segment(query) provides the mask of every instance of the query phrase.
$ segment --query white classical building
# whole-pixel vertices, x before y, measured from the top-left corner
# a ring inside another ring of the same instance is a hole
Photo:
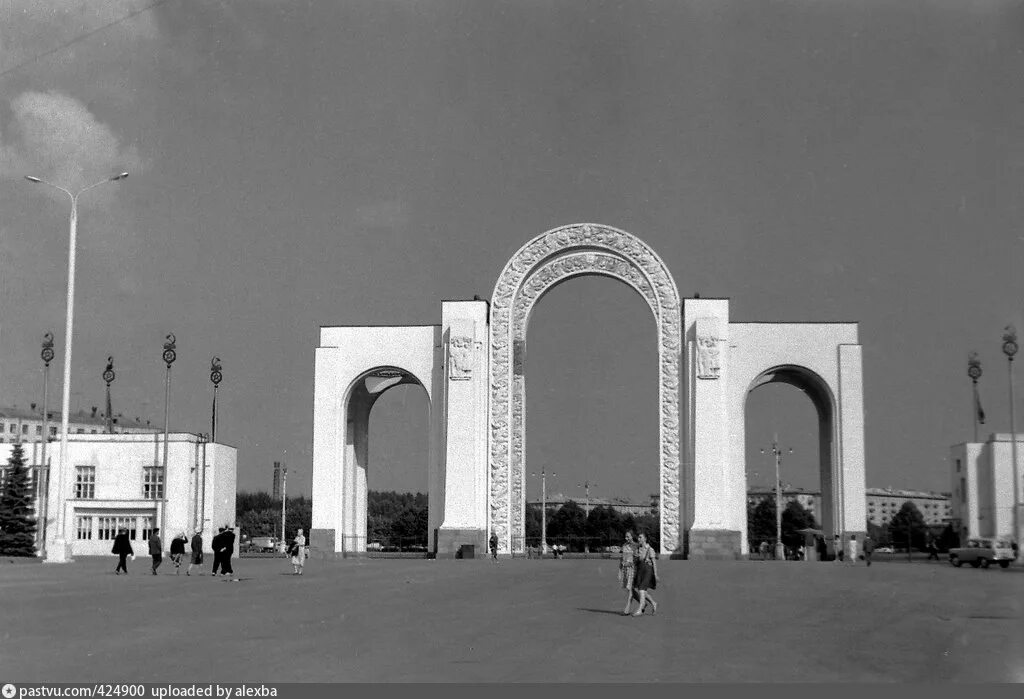
[[[412,382],[425,388],[430,406],[428,457],[429,523],[437,555],[451,555],[463,543],[481,547],[494,532],[503,555],[523,550],[526,463],[525,366],[528,321],[535,304],[555,285],[581,275],[603,275],[624,282],[645,300],[656,320],[658,356],[660,551],[671,557],[736,558],[746,553],[745,406],[750,391],[769,382],[786,382],[803,390],[815,404],[819,416],[822,499],[819,517],[828,535],[865,532],[862,357],[857,323],[737,323],[730,320],[728,299],[680,298],[673,277],[657,253],[632,234],[599,224],[575,224],[551,230],[530,240],[512,256],[500,274],[490,300],[441,301],[441,324],[420,326],[322,327],[315,355],[312,549],[323,556],[360,554],[366,547],[366,486],[368,418],[373,402],[392,386]]]
[[[958,443],[950,448],[950,460],[952,493],[951,512],[952,523],[963,541],[970,537],[1014,537],[1014,473],[1012,457],[1012,435],[992,432],[984,443]],[[1018,460],[1024,461],[1024,442],[1018,434],[1017,442]],[[1022,484],[1018,482],[1018,503],[1021,496]]]
[[[190,533],[201,528],[206,532],[204,539],[208,546],[212,531],[221,526],[234,527],[237,450],[229,445],[210,443],[197,435],[171,432],[168,436],[167,468],[164,474],[164,434],[73,434],[68,441],[68,466],[61,484],[58,477],[60,442],[50,442],[47,458],[51,466],[48,478],[45,469],[36,468],[41,462],[41,442],[23,444],[26,466],[41,475],[38,492],[47,494],[37,499],[36,514],[47,537],[40,545],[41,553],[58,538],[58,511],[63,510],[62,530],[71,555],[108,555],[118,528],[127,528],[137,554],[147,554],[146,542],[153,527],[161,527],[163,548],[169,549],[170,539],[179,532]],[[6,465],[14,444],[0,444],[0,464]]]

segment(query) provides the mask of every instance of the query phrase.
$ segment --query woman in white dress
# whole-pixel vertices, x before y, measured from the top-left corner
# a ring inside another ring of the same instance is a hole
[[[306,540],[303,533],[303,529],[299,528],[293,542],[292,551],[291,562],[293,566],[293,574],[298,575],[302,575],[305,557],[305,548]]]

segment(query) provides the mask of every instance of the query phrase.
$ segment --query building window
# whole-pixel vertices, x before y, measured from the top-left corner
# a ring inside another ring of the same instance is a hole
[[[16,424],[12,423],[9,426],[9,432],[13,434],[16,433],[17,429]]]
[[[35,430],[35,434],[38,436],[42,434],[42,427],[41,425],[37,425]]]
[[[92,517],[82,516],[76,517],[77,540],[92,540]]]
[[[97,431],[96,430],[92,430],[91,429],[90,434],[97,434]]]
[[[76,466],[75,499],[95,499],[95,467],[89,466]]]
[[[155,500],[164,498],[164,480],[162,467],[156,466],[144,467],[143,496],[144,499]]]
[[[152,533],[153,525],[153,517],[149,516],[142,518],[142,540],[147,541]]]
[[[958,459],[956,461],[956,468],[957,472],[960,472],[961,470],[961,461],[962,460]]]
[[[84,428],[78,428],[76,431],[77,434],[84,434],[85,432]]]
[[[23,423],[22,428],[22,434],[27,435],[28,433],[28,429],[29,425]]]
[[[113,540],[117,533],[116,522],[116,518],[112,517],[98,517],[97,538],[100,540]]]
[[[57,427],[53,426],[52,426],[48,429],[50,429],[50,435],[52,436],[56,436],[57,434]]]
[[[960,499],[961,503],[966,503],[966,485],[965,478],[960,478]]]

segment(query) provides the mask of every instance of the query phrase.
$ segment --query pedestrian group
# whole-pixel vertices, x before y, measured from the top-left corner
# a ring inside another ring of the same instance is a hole
[[[619,572],[619,579],[622,586],[627,592],[625,608],[622,615],[630,615],[633,600],[638,601],[638,606],[631,616],[640,616],[644,614],[647,605],[651,605],[652,615],[656,614],[658,606],[651,593],[657,586],[657,574],[656,555],[643,532],[639,533],[635,543],[631,532],[626,532],[624,544],[622,545]]]

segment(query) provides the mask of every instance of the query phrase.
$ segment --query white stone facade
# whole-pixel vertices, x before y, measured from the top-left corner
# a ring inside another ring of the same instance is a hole
[[[64,537],[73,556],[110,554],[114,529],[123,525],[129,529],[136,554],[147,554],[146,538],[153,525],[160,527],[164,551],[169,550],[171,538],[180,532],[190,533],[202,527],[207,546],[216,528],[235,525],[236,473],[237,451],[231,446],[205,442],[195,434],[173,433],[168,435],[167,474],[161,479],[164,443],[162,434],[74,435],[68,441],[68,465],[60,492],[56,471],[61,444],[51,442],[48,457],[52,471],[48,479],[48,498],[36,502],[36,517],[44,519],[47,545],[58,537],[56,508],[64,507]],[[33,466],[41,457],[40,443],[23,444],[26,466]],[[0,446],[0,459],[5,464],[14,445],[4,444]]]
[[[747,394],[762,383],[783,380],[810,393],[820,416],[824,530],[831,533],[862,533],[865,527],[862,359],[856,323],[731,323],[728,299],[680,299],[673,278],[658,254],[630,233],[595,223],[559,227],[533,238],[511,257],[499,276],[491,301],[442,301],[440,326],[323,327],[315,359],[312,547],[326,556],[365,552],[367,432],[369,410],[377,396],[398,382],[422,384],[430,400],[429,482],[429,523],[438,555],[450,554],[460,543],[481,546],[494,531],[504,555],[522,550],[525,497],[525,356],[530,312],[556,284],[580,275],[606,275],[629,285],[646,301],[655,318],[658,337],[661,550],[663,555],[735,558],[747,550],[744,417]]]
[[[1010,434],[992,433],[984,443],[963,443],[951,446],[950,457],[952,495],[951,519],[962,540],[971,537],[1015,537],[1013,512],[1014,504],[1013,482],[1012,441]],[[1017,434],[1017,459],[1024,462],[1024,440]]]

